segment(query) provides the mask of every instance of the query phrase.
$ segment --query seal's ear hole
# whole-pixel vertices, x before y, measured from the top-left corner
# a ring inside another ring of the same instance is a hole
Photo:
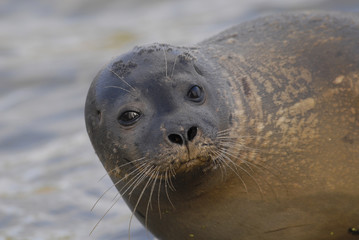
[[[102,115],[100,110],[97,110],[96,114],[97,112],[98,121],[102,121],[101,120]]]
[[[197,67],[199,66],[196,66],[195,64],[193,65],[195,70],[199,75],[203,76],[203,72]]]

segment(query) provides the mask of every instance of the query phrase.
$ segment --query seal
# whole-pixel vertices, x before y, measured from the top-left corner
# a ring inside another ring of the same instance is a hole
[[[359,22],[357,15],[329,13],[298,13],[265,17],[238,25],[192,47],[180,47],[163,44],[154,44],[138,47],[114,59],[98,73],[89,90],[85,110],[86,127],[93,146],[107,173],[135,216],[159,239],[251,239],[317,239],[357,239],[358,235],[354,234],[359,222]]]

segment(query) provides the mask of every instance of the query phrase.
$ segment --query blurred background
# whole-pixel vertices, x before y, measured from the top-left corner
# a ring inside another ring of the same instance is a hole
[[[61,1],[49,0],[0,0],[0,240],[28,239],[49,240],[91,239],[118,240],[128,239],[128,226],[131,213],[123,202],[119,202],[115,205],[90,236],[89,235],[94,226],[112,204],[113,199],[117,192],[113,189],[106,194],[92,212],[92,206],[105,190],[111,186],[111,181],[107,176],[101,179],[106,173],[93,151],[85,129],[83,112],[86,95],[91,81],[99,69],[113,57],[131,49],[136,45],[155,42],[161,42],[179,45],[192,45],[225,29],[238,23],[271,13],[287,11],[312,10],[334,10],[346,12],[359,12],[359,0],[244,0],[240,1],[232,0],[125,0],[121,1],[109,0],[65,0]],[[131,240],[153,239],[137,221],[133,221],[131,229]]]

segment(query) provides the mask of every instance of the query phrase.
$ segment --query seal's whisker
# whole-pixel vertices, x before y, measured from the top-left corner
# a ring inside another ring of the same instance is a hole
[[[251,165],[260,171],[265,174],[265,170],[271,174],[276,178],[279,180],[279,181],[285,188],[287,190],[286,186],[283,182],[280,177],[275,174],[265,167],[261,165],[253,163],[249,161],[241,160],[244,161],[248,164],[246,165]],[[271,188],[271,190],[276,198],[278,198],[276,191],[274,189],[270,183],[264,178],[265,183]],[[263,176],[262,177],[263,179]]]
[[[131,178],[124,186],[121,190],[128,184],[136,178],[137,176],[142,174],[142,170],[143,171],[148,168],[148,163],[145,162],[136,167],[137,166],[132,167],[130,170],[131,172],[127,174],[126,174],[117,182],[114,184],[117,185],[119,183],[123,180],[127,179],[131,177]],[[133,175],[135,176],[132,176]]]
[[[248,135],[250,136],[245,136],[243,135],[239,137],[237,136],[229,136],[229,133],[224,133],[222,134],[217,134],[217,137],[215,138],[223,139],[225,140],[226,139],[234,141],[237,140],[245,141],[246,140],[253,140],[257,138],[254,136]]]
[[[105,177],[108,175],[108,176],[117,170],[119,170],[117,169],[121,167],[122,166],[117,166],[115,167],[111,170],[110,170],[97,181],[99,182]],[[131,163],[126,163],[126,165],[129,164]]]
[[[154,173],[155,175],[155,171],[154,169],[150,169],[151,172],[152,170],[152,174],[149,176],[148,180],[142,190],[135,205],[130,218],[129,225],[129,230],[128,235],[129,233],[129,238],[130,240],[131,226],[133,217],[142,198],[146,189],[153,179]]]
[[[172,177],[169,175],[173,173],[169,172],[172,170],[170,169],[168,169],[167,174],[167,180],[168,186],[171,191],[175,191],[175,189],[171,180],[172,180]]]
[[[212,163],[213,163],[215,167],[214,169],[215,169],[219,168],[221,172],[222,180],[223,182],[224,178],[224,174],[222,169],[221,164],[218,160],[218,157],[214,157],[216,158],[212,158]]]
[[[91,207],[91,211],[93,211],[93,209],[97,206],[98,202],[102,199],[105,194],[118,184],[127,178],[131,175],[135,173],[135,172],[139,170],[137,168],[131,172],[123,177],[118,181],[111,185],[107,190],[102,193],[102,194],[94,204],[92,208]],[[113,171],[112,169],[111,171]]]
[[[276,178],[285,186],[279,176],[271,171],[270,169],[264,166],[257,164],[251,162],[246,160],[241,157],[240,158],[241,162],[246,165],[251,172],[255,172],[252,167],[256,168],[257,169],[263,173],[265,173],[265,170],[275,177]],[[276,198],[278,198],[277,195],[276,191],[275,191],[270,183],[261,175],[260,175],[264,181],[270,188]],[[232,152],[229,150],[227,150],[227,153],[231,155],[229,156],[236,157],[236,152]],[[230,145],[229,147],[236,149],[237,148]],[[241,166],[237,163],[233,162],[233,164],[236,164],[237,166]],[[239,151],[242,151],[243,149],[238,148]]]
[[[218,159],[217,157],[216,162],[217,160],[220,168],[222,179],[223,182],[225,180],[225,176],[227,176],[227,170],[224,164],[219,157]]]
[[[235,141],[230,141],[232,140],[227,141],[224,139],[222,139],[220,144],[226,145],[227,146],[231,148],[233,148],[239,151],[245,150],[249,150],[253,152],[257,153],[261,152],[261,150],[257,148],[255,148],[249,147],[243,144],[239,143]]]
[[[131,161],[120,165],[115,167],[114,170],[123,168],[124,167],[128,165],[133,165],[138,162],[141,161],[143,162],[143,164],[148,164],[149,161],[150,163],[150,159],[145,160],[144,161],[145,157],[141,157],[141,158],[135,160],[131,160]],[[141,165],[139,166],[133,166],[139,168],[140,168],[140,166],[142,166],[142,162]]]
[[[251,148],[252,147],[249,147],[244,144],[242,144],[246,141],[244,137],[242,138],[241,136],[240,138],[238,137],[219,136],[218,135],[217,139],[222,142],[222,141],[227,143],[231,143],[235,145],[235,146],[238,145],[243,146],[243,148],[245,148],[252,149]],[[259,149],[256,148],[252,148],[254,150],[258,151]]]
[[[240,139],[250,139],[252,140],[260,138],[260,136],[254,135],[241,135],[240,137],[236,136],[231,136],[232,134],[232,132],[236,131],[236,130],[232,128],[228,128],[217,132],[217,137],[229,138],[237,140]]]
[[[110,176],[110,174],[111,174],[118,169],[117,168],[116,166],[114,169],[110,170],[97,181],[99,182],[105,178],[106,176]]]
[[[105,172],[107,173],[103,175],[98,181],[99,182],[103,180],[107,175],[108,177],[110,173],[116,169],[114,169],[108,172]]]
[[[176,176],[176,172],[173,166],[170,166],[170,171],[172,175],[172,179],[173,177],[175,180]]]
[[[126,194],[131,188],[132,186],[132,192],[137,186],[137,184],[140,184],[142,180],[145,176],[146,172],[149,167],[145,167],[144,169],[138,170],[138,171],[135,176],[130,179],[119,191],[121,194],[122,195]],[[131,193],[129,193],[129,196],[131,196]],[[126,188],[126,189],[124,192],[123,190]]]
[[[280,180],[280,177],[276,174],[269,168],[261,165],[261,164],[254,163],[250,161],[244,160],[246,159],[241,159],[241,161],[247,165],[249,168],[249,164],[250,165],[255,168],[263,172],[267,171],[269,173],[276,177]]]
[[[130,179],[119,191],[121,194],[122,195],[127,194],[125,193],[129,192],[129,199],[131,198],[131,194],[134,189],[141,183],[144,178],[144,171],[139,171],[136,175],[136,176]],[[126,190],[123,189],[127,188],[126,189]]]
[[[154,186],[155,188],[156,182],[157,179],[156,179],[158,172],[156,169],[157,168],[152,168],[151,171],[156,176],[152,177],[153,175],[149,176],[150,180],[148,184],[148,187],[151,183],[152,185],[150,192],[150,196],[149,196],[146,208],[145,215],[145,221],[146,235],[149,240],[149,234],[147,228],[148,230],[148,214],[150,207],[152,211],[152,204],[151,202]],[[145,186],[146,189],[143,190],[149,189]]]
[[[172,191],[176,191],[176,190],[173,184],[172,179],[173,178],[175,178],[175,172],[173,172],[173,169],[171,165],[169,171],[169,172],[171,175],[169,178],[169,187],[170,187]]]
[[[108,175],[112,174],[115,170],[116,171],[121,168],[128,165],[135,163],[139,161],[141,161],[145,159],[145,157],[141,157],[141,158],[134,160],[131,161],[121,165],[117,166],[116,166],[111,170],[110,170],[97,181],[99,182],[105,177]],[[132,169],[131,167],[130,172]],[[133,169],[135,167],[134,165]],[[145,160],[148,161],[150,160]]]
[[[171,200],[169,196],[168,189],[168,187],[173,191],[169,185],[168,180],[168,169],[166,169],[165,174],[165,192],[168,200],[173,208],[175,208],[174,205]]]
[[[278,197],[277,193],[274,189],[272,185],[265,179],[267,178],[262,177],[262,178],[264,181],[269,187],[274,195],[277,200],[278,198]],[[261,169],[258,167],[254,165],[254,167],[255,167],[260,171],[263,173],[264,171],[265,170]]]
[[[165,76],[167,79],[168,75],[168,63],[166,53],[166,51],[163,47],[162,49],[164,54],[165,66]]]
[[[122,90],[126,92],[131,93],[130,91],[121,87],[115,86],[107,86],[103,88],[114,88]]]
[[[161,184],[163,175],[162,173],[159,177],[159,183],[158,187],[157,200],[159,214],[160,220],[162,217],[161,213],[160,200],[160,196]]]
[[[242,158],[241,157],[241,162],[247,166],[253,173],[254,171],[252,167],[256,168],[256,169],[265,174],[265,171],[269,172],[272,175],[279,180],[280,183],[286,187],[284,183],[282,181],[279,176],[275,174],[267,168],[264,166],[247,161]],[[267,185],[268,185],[276,199],[278,199],[278,197],[277,193],[274,189],[272,185],[266,180],[263,175],[259,175]],[[238,165],[240,164],[236,163],[234,163]]]
[[[236,137],[221,136],[217,136],[217,139],[222,140],[228,140],[228,141],[232,140],[232,142],[234,142],[239,139]]]
[[[247,167],[253,171],[253,169],[248,165],[252,165],[254,167],[259,168],[263,168],[261,169],[264,173],[264,170],[271,174],[275,177],[281,182],[282,182],[281,178],[275,173],[274,172],[275,169],[273,169],[269,168],[269,167],[254,163],[250,161],[247,161],[242,158],[241,157],[242,162],[247,165]],[[233,148],[239,151],[242,151],[246,149],[246,147],[244,146],[240,146],[236,147],[229,144],[224,143],[223,146],[225,146]],[[256,151],[258,150],[254,149],[253,152],[258,152]],[[249,148],[249,149],[253,149],[254,148]]]
[[[252,173],[253,172],[254,172],[252,168],[247,164],[247,161],[243,161],[243,160],[239,152],[236,152],[232,150],[228,149],[224,150],[225,149],[221,149],[222,151],[226,151],[225,152],[228,156],[233,157],[233,158],[242,160],[242,163],[246,165]],[[231,160],[233,164],[238,165],[236,166],[241,166],[239,165],[233,161]]]
[[[111,206],[110,206],[99,220],[95,225],[91,231],[89,235],[90,237],[94,231],[100,223],[108,213],[121,198],[121,196],[119,196],[116,201],[115,200]]]
[[[224,156],[220,156],[219,159],[222,163],[222,164],[226,166],[239,178],[242,183],[243,186],[246,193],[248,194],[248,189],[247,185],[242,177],[239,173],[236,165],[235,168],[231,167],[229,163],[226,161],[226,157]]]
[[[242,150],[239,150],[239,152],[236,152],[232,150],[227,149],[226,152],[229,156],[234,157],[236,159],[240,159],[242,160],[241,156],[240,158],[240,153],[238,153]],[[252,168],[248,165],[246,161],[241,162],[246,165],[252,173],[253,172],[254,172]],[[222,150],[224,150],[223,148]]]
[[[224,177],[226,174],[226,168],[223,167],[223,165],[222,160],[221,162],[220,159],[219,159],[221,155],[221,153],[217,150],[218,151],[210,150],[213,155],[214,155],[212,159],[213,163],[216,165],[214,166],[219,166],[220,171],[221,171],[222,180],[223,182],[225,178]]]
[[[113,70],[108,67],[106,67],[108,71],[110,71],[112,73],[119,79],[129,87],[133,90],[135,90],[135,88],[130,85],[125,79],[124,81],[124,78],[120,76]]]
[[[141,173],[142,177],[141,175],[136,181],[134,186],[133,184],[132,190],[128,193],[130,197],[132,195],[134,190],[150,175],[153,170],[150,166],[148,168],[144,169]],[[148,169],[147,171],[145,170]],[[125,194],[124,192],[123,194]]]
[[[148,227],[148,223],[147,225],[148,217],[149,208],[151,208],[152,211],[152,207],[151,203],[152,197],[154,190],[155,187],[157,182],[157,178],[159,174],[159,171],[157,170],[155,170],[155,174],[152,185],[150,192],[150,194],[147,205],[146,209],[145,220],[145,225],[147,229]]]
[[[154,169],[156,172],[156,174],[154,178],[155,182],[157,182],[159,174],[160,174],[160,170],[158,169],[161,167],[157,167]],[[150,209],[153,210],[152,200],[150,203]]]
[[[232,129],[227,129],[225,130],[219,131],[216,133],[216,137],[236,137],[233,135],[233,131],[236,131]]]
[[[263,166],[262,164],[254,163],[250,161],[246,161],[246,162],[254,167],[258,168],[256,169],[261,169],[263,171],[265,170],[266,171],[274,176],[279,180],[281,181],[281,178],[277,175],[279,174],[275,173],[277,170],[280,175],[280,171],[277,169],[272,168],[268,166]]]
[[[165,184],[167,188],[168,182],[168,169],[166,169],[164,175],[165,173]]]
[[[225,159],[234,165],[238,166],[243,172],[244,172],[254,181],[258,188],[262,197],[263,197],[263,191],[261,187],[256,178],[254,178],[254,176],[249,172],[245,169],[231,160],[229,156],[226,155],[230,153],[224,151],[222,156],[226,158]],[[222,151],[222,150],[223,149],[219,150]]]
[[[247,161],[249,165],[250,164],[253,165],[259,169],[262,169],[263,173],[264,171],[264,170],[268,172],[274,176],[276,178],[277,178],[280,183],[285,187],[286,191],[288,191],[286,184],[285,184],[278,174],[274,173],[271,169],[271,168],[264,166],[263,165],[254,163]]]
[[[115,199],[121,194],[118,193],[117,192],[112,200],[112,202],[116,200]]]
[[[256,149],[248,147],[246,145],[239,143],[238,144],[238,140],[236,141],[220,140],[218,144],[219,148],[224,148],[229,150],[233,152],[234,153],[238,154],[244,151],[254,153],[260,153]]]
[[[217,132],[217,134],[228,133],[234,130],[231,128],[226,128],[228,129],[221,130]]]
[[[225,157],[226,159],[225,153],[224,153],[219,156],[219,160],[224,164],[232,171],[233,171],[233,173],[237,175],[242,183],[245,189],[245,192],[248,193],[248,189],[246,184],[245,182],[238,172],[237,167],[240,167],[238,166],[237,165],[233,163],[233,161],[229,159],[232,164],[234,165],[235,169],[232,168],[226,160]]]
[[[227,129],[223,130],[217,132],[217,136],[219,136],[226,137],[224,136],[230,137],[231,133],[237,130],[230,128]],[[236,137],[236,139],[240,138],[245,139],[243,138],[249,139],[253,139],[258,138],[258,136],[248,135],[249,136],[241,135],[240,137]]]
[[[177,55],[174,60],[174,63],[172,68],[172,72],[170,78],[173,79],[173,77],[175,69],[176,63],[178,56],[179,55]]]

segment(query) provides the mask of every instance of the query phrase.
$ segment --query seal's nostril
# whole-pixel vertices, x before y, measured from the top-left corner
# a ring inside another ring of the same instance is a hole
[[[194,139],[197,134],[197,127],[192,127],[188,130],[187,134],[188,140],[191,141]]]
[[[183,140],[181,136],[177,134],[170,134],[168,137],[171,142],[174,143],[181,145],[183,144]]]

